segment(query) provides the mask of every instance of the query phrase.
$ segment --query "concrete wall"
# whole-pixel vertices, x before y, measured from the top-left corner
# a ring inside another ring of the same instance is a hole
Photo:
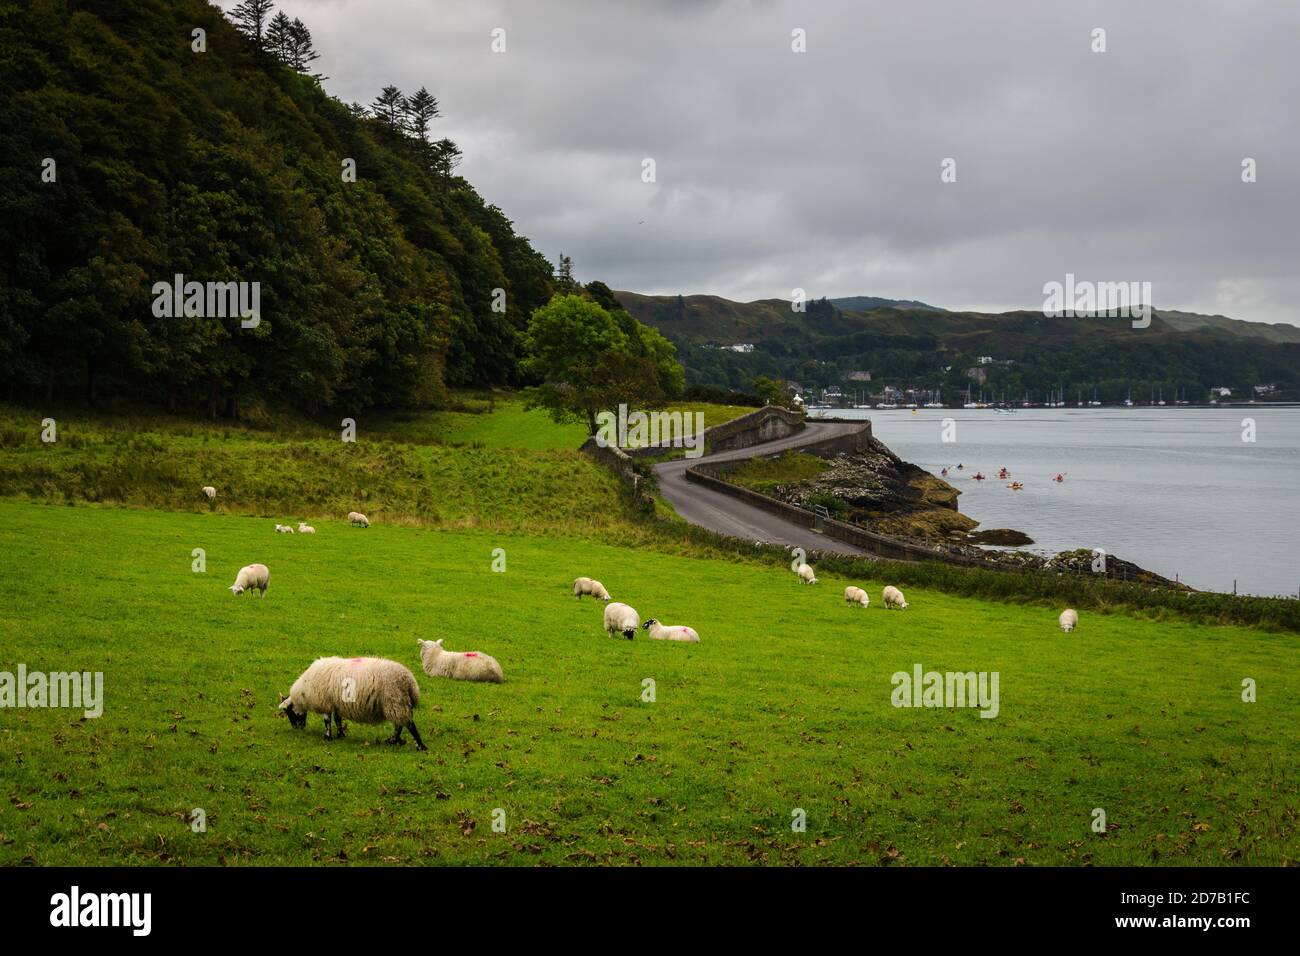
[[[941,545],[926,546],[885,536],[835,519],[823,519],[821,528],[827,536],[854,545],[880,557],[901,560],[928,560],[966,566],[986,567],[997,569],[998,565],[951,551]],[[813,512],[725,481],[716,476],[727,467],[725,463],[700,465],[686,469],[687,480],[742,500],[749,504],[808,528],[817,527],[817,517]]]
[[[733,450],[788,436],[802,430],[805,426],[803,414],[779,407],[769,405],[730,421],[706,430],[706,452]]]

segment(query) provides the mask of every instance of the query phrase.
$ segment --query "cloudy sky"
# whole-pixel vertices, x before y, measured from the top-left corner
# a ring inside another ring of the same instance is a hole
[[[711,293],[742,300],[790,295],[797,286],[812,296],[879,295],[980,310],[1043,307],[1042,284],[1053,280],[1150,281],[1156,306],[1300,325],[1300,56],[1300,4],[1270,0],[999,0],[996,4],[941,0],[281,0],[280,7],[312,29],[328,91],[346,101],[371,102],[384,84],[434,92],[445,114],[434,129],[463,147],[462,173],[550,258],[571,254],[579,278],[648,293]],[[1256,160],[1258,182],[1242,183],[1242,160]],[[956,183],[941,183],[941,163],[956,160]],[[642,182],[643,159],[655,160],[656,183]],[[795,29],[806,31],[806,53],[791,51]],[[505,30],[505,53],[490,49],[495,28]],[[1095,28],[1105,29],[1106,52],[1092,52]]]

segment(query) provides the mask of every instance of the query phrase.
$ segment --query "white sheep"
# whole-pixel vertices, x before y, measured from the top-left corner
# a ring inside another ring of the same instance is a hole
[[[426,675],[467,681],[500,683],[504,680],[502,668],[495,658],[479,652],[451,652],[442,648],[443,638],[435,641],[418,640],[422,666]]]
[[[869,597],[866,591],[860,587],[852,586],[847,586],[844,591],[844,596],[846,603],[859,605],[864,608],[869,606]]]
[[[212,486],[204,486],[201,490],[206,497],[210,500],[215,499],[216,495],[216,489]]]
[[[629,640],[633,639],[636,630],[640,625],[640,619],[638,613],[628,605],[618,602],[608,603],[604,611],[604,628],[611,637],[620,632]]]
[[[369,528],[369,523],[368,519],[364,514],[357,512],[349,512],[347,517],[350,524],[360,526],[364,528]]]
[[[818,583],[812,567],[805,563],[801,563],[797,569],[797,573],[804,584],[812,585]]]
[[[1078,622],[1078,615],[1076,610],[1067,608],[1059,616],[1059,624],[1063,632],[1070,632],[1077,628]]]
[[[648,631],[648,636],[652,639],[666,640],[684,642],[699,642],[700,638],[697,632],[689,626],[675,625],[671,626],[662,624],[655,619],[648,619],[641,626]]]
[[[897,587],[891,586],[886,586],[883,590],[883,602],[886,610],[893,608],[906,609],[908,604],[904,597],[902,592]]]
[[[275,526],[276,533],[284,533],[293,534],[294,532],[291,526],[277,524]]]
[[[234,584],[229,587],[233,594],[239,595],[248,591],[259,590],[263,598],[269,585],[269,570],[264,564],[251,564],[240,569]]]
[[[580,577],[575,579],[573,589],[575,598],[580,600],[582,595],[590,595],[597,599],[607,602],[611,600],[610,596],[602,583],[588,577]]]
[[[304,728],[309,712],[325,715],[325,737],[332,740],[331,717],[339,738],[345,735],[345,719],[367,724],[392,722],[396,728],[388,743],[402,744],[402,729],[409,730],[419,750],[427,750],[413,721],[413,712],[419,703],[420,691],[413,673],[400,663],[388,659],[367,657],[350,658],[324,657],[313,662],[293,684],[288,697],[281,697],[280,707],[294,728]]]
[[[315,528],[302,522],[299,522],[298,529],[298,533],[303,534],[315,534]]]

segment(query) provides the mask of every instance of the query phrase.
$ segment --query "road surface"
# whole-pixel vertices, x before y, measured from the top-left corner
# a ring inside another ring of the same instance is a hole
[[[686,468],[700,464],[735,460],[782,451],[856,431],[862,427],[862,423],[822,423],[809,421],[804,429],[789,436],[741,449],[718,452],[693,459],[677,459],[655,465],[661,496],[687,521],[730,536],[791,547],[865,556],[865,550],[819,533],[731,496],[686,480]]]

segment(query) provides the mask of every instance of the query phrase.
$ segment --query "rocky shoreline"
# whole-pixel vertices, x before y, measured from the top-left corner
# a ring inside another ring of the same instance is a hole
[[[959,490],[947,482],[902,459],[874,437],[867,449],[827,459],[817,475],[783,483],[765,482],[761,490],[779,500],[805,508],[825,506],[832,516],[878,533],[992,562],[1016,570],[1039,570],[1049,573],[1094,574],[1161,587],[1191,589],[1114,555],[1105,555],[1105,570],[1094,569],[1094,553],[1087,548],[1046,556],[1023,550],[993,550],[980,545],[994,545],[1018,549],[1033,543],[1031,537],[1012,529],[978,529],[979,522],[958,512]]]

